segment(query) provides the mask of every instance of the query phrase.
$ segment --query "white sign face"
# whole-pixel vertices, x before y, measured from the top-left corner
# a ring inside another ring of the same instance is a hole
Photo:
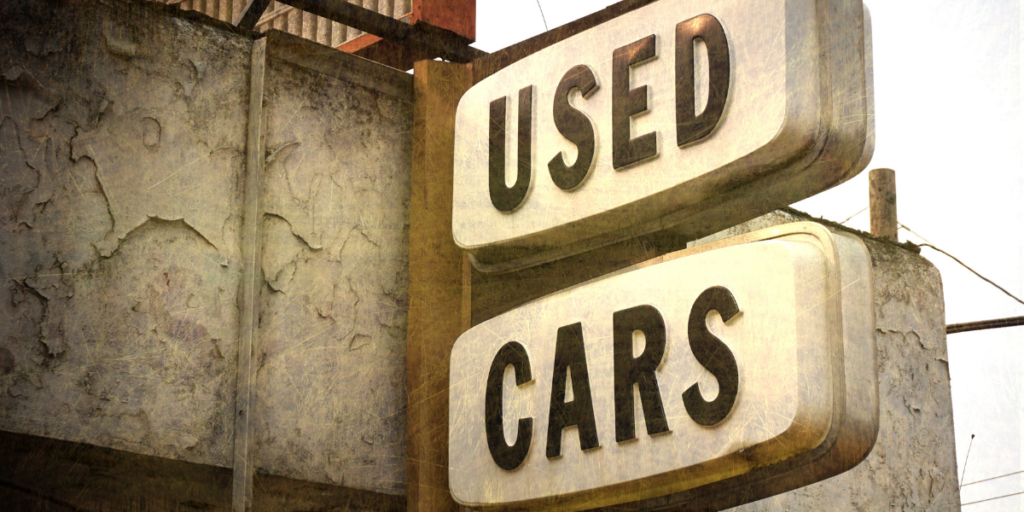
[[[797,223],[719,242],[717,250],[695,249],[664,257],[657,263],[608,276],[542,298],[473,327],[457,340],[451,355],[449,419],[449,486],[456,501],[469,507],[583,509],[661,496],[728,481],[747,486],[769,476],[795,470],[816,481],[853,467],[871,450],[877,430],[877,393],[874,359],[874,325],[870,259],[861,241],[847,235],[832,234],[817,224]]]
[[[461,99],[456,116],[453,232],[456,243],[474,256],[474,263],[484,271],[501,271],[526,266],[671,225],[699,224],[712,231],[721,228],[699,214],[728,200],[735,211],[745,208],[754,216],[820,192],[851,177],[866,166],[874,144],[867,120],[871,102],[865,67],[865,15],[860,0],[790,0],[782,3],[747,0],[659,0],[532,54],[474,85]]]

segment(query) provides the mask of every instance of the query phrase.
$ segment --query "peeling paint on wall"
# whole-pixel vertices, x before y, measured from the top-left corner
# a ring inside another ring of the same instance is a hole
[[[70,6],[57,0],[0,4],[0,16],[11,29],[0,36],[0,319],[0,430],[45,436],[203,464],[232,467],[240,292],[243,271],[241,244],[252,40],[126,0],[98,0]],[[398,99],[363,76],[354,81],[271,59],[263,112],[267,133],[260,227],[263,251],[254,270],[262,272],[257,350],[257,403],[251,420],[258,435],[254,456],[258,472],[391,494],[405,494],[405,345],[412,112],[408,94]],[[49,19],[49,32],[36,31],[37,19]]]
[[[397,98],[282,61],[270,60],[266,94],[267,154],[262,202],[264,210],[262,267],[265,283],[261,293],[260,354],[257,407],[257,468],[275,474],[392,494],[405,494],[405,339],[408,272],[409,174],[411,163],[411,104]]]
[[[60,2],[13,2],[0,6],[6,29],[0,36],[0,68],[4,89],[0,105],[0,318],[0,381],[0,429],[69,440],[212,465],[230,466],[236,360],[239,231],[250,41],[202,25],[126,10],[120,2],[90,2],[88,17]],[[50,19],[48,32],[39,33],[37,19]]]

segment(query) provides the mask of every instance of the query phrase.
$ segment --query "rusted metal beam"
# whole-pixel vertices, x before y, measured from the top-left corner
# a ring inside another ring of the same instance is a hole
[[[487,55],[487,53],[469,46],[471,41],[451,31],[422,23],[410,25],[368,9],[348,3],[344,0],[279,0],[277,1],[361,31],[378,36],[414,50],[422,51],[452,62],[465,63]],[[241,17],[238,26],[242,27],[244,23],[251,23],[252,30],[270,0],[250,0],[249,6]]]
[[[946,333],[949,334],[979,330],[1007,327],[1024,325],[1024,316],[1013,317],[973,322],[950,324],[946,326]]]
[[[327,18],[358,30],[392,40],[404,39],[409,35],[411,26],[388,16],[380,14],[375,11],[361,7],[343,0],[277,0],[281,3],[284,3],[313,14]]]

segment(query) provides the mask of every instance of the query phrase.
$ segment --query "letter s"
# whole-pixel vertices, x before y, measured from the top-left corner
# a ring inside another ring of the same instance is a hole
[[[560,189],[569,191],[574,189],[582,183],[592,168],[596,149],[596,142],[593,124],[586,114],[574,108],[569,102],[569,95],[574,88],[579,90],[582,98],[587,99],[599,88],[594,72],[587,65],[577,65],[565,73],[557,87],[553,107],[554,122],[559,132],[579,149],[575,163],[571,166],[567,165],[563,153],[558,153],[548,164],[550,174],[553,181]]]
[[[715,286],[707,289],[699,295],[691,309],[688,324],[688,334],[690,347],[698,362],[714,375],[719,385],[719,395],[712,401],[706,401],[702,396],[697,384],[692,385],[682,395],[686,410],[693,420],[702,426],[712,426],[724,420],[732,410],[738,391],[738,369],[734,355],[725,344],[708,330],[706,323],[706,315],[716,309],[726,323],[740,311],[732,293],[724,287]]]

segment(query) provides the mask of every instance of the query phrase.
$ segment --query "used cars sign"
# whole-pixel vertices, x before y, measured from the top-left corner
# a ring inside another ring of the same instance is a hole
[[[872,152],[870,59],[865,12],[859,0],[789,0],[781,3],[750,0],[660,0],[576,35],[514,63],[475,85],[461,98],[456,117],[453,231],[456,244],[471,253],[478,268],[491,272],[519,268],[670,226],[680,227],[698,237],[818,193],[855,175],[866,166]]]
[[[830,232],[818,224],[800,223],[765,230],[675,254],[550,295],[475,326],[458,339],[451,354],[449,422],[449,485],[456,502],[475,508],[586,509],[689,491],[741,489],[751,500],[797,487],[843,472],[863,459],[874,445],[878,424],[871,261],[864,244],[852,236]]]

